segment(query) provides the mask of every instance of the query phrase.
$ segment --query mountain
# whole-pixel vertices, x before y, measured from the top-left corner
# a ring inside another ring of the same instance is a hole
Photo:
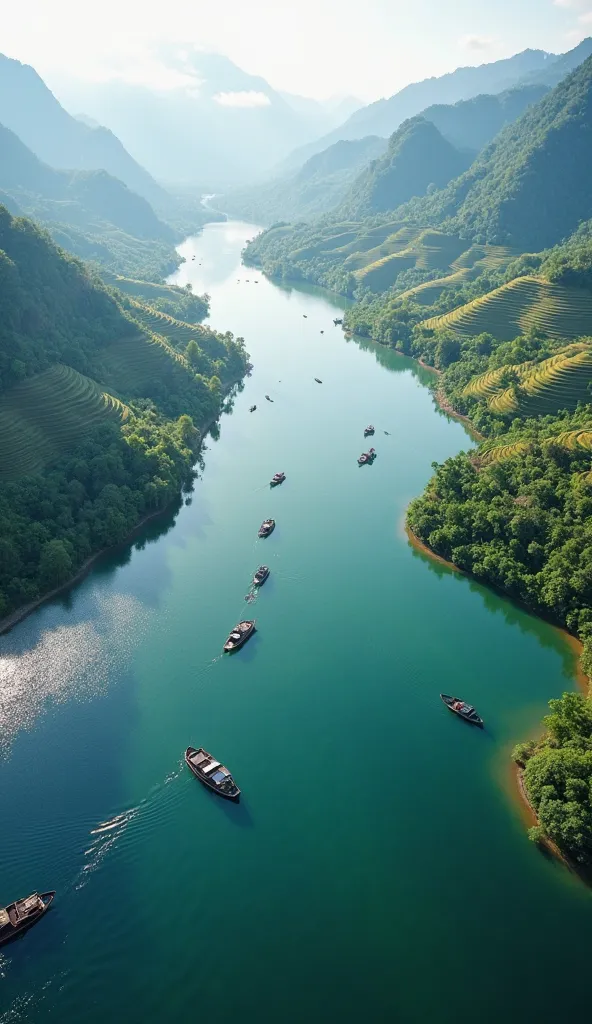
[[[522,81],[523,85],[541,84],[552,88],[587,59],[592,53],[592,37],[587,37],[573,49],[557,57],[552,61],[544,65],[542,69],[530,72]]]
[[[159,220],[147,201],[131,191],[120,181],[102,170],[88,171],[68,171],[56,170],[39,160],[12,131],[0,124],[0,189],[8,192],[24,211],[43,203],[46,219],[85,226],[96,225],[97,218],[112,225],[137,238],[174,240],[174,233],[168,226]]]
[[[269,224],[278,219],[303,219],[324,214],[336,207],[361,169],[384,152],[387,144],[386,140],[371,136],[362,140],[341,141],[310,158],[296,174],[225,194],[219,202],[225,212],[252,220],[257,223]]]
[[[0,54],[0,122],[18,135],[37,157],[54,167],[64,167],[80,170],[93,170],[102,169],[122,181],[132,190],[152,203],[166,205],[168,198],[166,193],[130,155],[112,132],[103,127],[93,128],[68,114],[32,67]]]
[[[538,50],[528,49],[510,58],[476,67],[463,67],[445,75],[410,84],[389,98],[379,100],[358,110],[337,129],[292,153],[283,166],[283,171],[294,170],[312,155],[340,139],[355,139],[370,135],[389,137],[403,121],[420,113],[433,104],[451,104],[482,94],[495,94],[506,90],[517,84],[528,74],[542,70],[557,59],[555,55]]]
[[[465,170],[471,162],[471,155],[456,148],[444,138],[432,122],[418,116],[406,121],[391,137],[386,152],[362,171],[349,190],[336,214],[344,218],[358,219],[395,209],[412,197],[424,195],[429,186],[442,187]]]
[[[459,148],[472,150],[476,153],[495,137],[503,127],[517,119],[528,107],[537,102],[549,91],[549,87],[543,84],[531,84],[512,88],[496,95],[483,94],[467,100],[462,100],[453,105],[435,104],[423,110],[421,116],[435,125],[443,136]]]
[[[327,130],[327,125],[335,123],[326,112],[321,115],[316,102],[292,97],[288,101],[262,78],[245,72],[224,56],[202,52],[181,53],[173,48],[161,48],[158,57],[181,82],[178,86],[160,92],[114,79],[106,83],[61,82],[60,93],[68,107],[109,125],[133,155],[160,180],[182,184],[198,182],[213,190],[234,186],[267,174],[294,147]]]
[[[401,213],[424,223],[446,225],[466,237],[495,244],[510,245],[525,251],[535,252],[553,245],[572,233],[580,223],[592,217],[592,180],[588,171],[592,157],[592,56],[513,124],[505,128],[490,146],[486,148],[468,171],[437,194],[409,204]]]

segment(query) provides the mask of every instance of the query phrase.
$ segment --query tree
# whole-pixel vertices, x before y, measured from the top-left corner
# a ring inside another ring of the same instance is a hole
[[[43,586],[48,589],[58,586],[68,579],[72,571],[72,560],[63,541],[54,539],[47,542],[42,549],[39,568],[40,579]]]

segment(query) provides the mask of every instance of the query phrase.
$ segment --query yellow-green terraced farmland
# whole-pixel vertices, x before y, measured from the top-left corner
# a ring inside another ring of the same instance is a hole
[[[497,394],[500,390],[501,382],[503,378],[509,371],[513,371],[519,375],[523,374],[531,365],[530,363],[516,364],[504,366],[487,371],[474,378],[467,384],[463,390],[463,395],[485,399]]]
[[[479,455],[479,460],[482,465],[488,465],[524,452],[528,449],[529,445],[527,441],[517,441],[517,442],[501,444],[490,448]]]
[[[460,337],[470,337],[486,332],[503,341],[512,339],[534,327],[553,338],[574,338],[592,334],[592,296],[582,290],[552,284],[540,278],[526,276],[518,278],[483,296],[444,315],[427,319],[421,326],[435,330],[447,329]]]
[[[124,420],[129,414],[128,407],[111,395],[103,393],[95,382],[67,366],[56,364],[49,369],[23,381],[0,397],[0,480],[7,481],[38,472],[73,448],[83,435],[100,422],[109,419]]]
[[[490,398],[488,404],[492,411],[505,415],[517,413],[521,415],[543,415],[565,409],[572,410],[581,402],[590,401],[590,385],[592,381],[592,346],[574,354],[560,353],[531,368],[522,378],[519,391],[509,388]]]
[[[351,244],[352,251],[345,261],[344,268],[353,272],[360,271],[388,257],[401,253],[409,248],[414,239],[421,234],[422,229],[411,226],[398,227],[381,242],[373,247],[362,250],[358,247],[357,242]]]
[[[571,450],[576,450],[580,449],[592,452],[592,427],[564,432],[554,437],[549,437],[549,441],[567,448]]]

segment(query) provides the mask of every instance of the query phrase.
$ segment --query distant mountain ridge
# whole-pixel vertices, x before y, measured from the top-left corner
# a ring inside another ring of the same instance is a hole
[[[435,104],[453,104],[481,94],[495,94],[509,89],[530,74],[542,71],[546,64],[555,61],[557,57],[544,51],[528,49],[509,58],[476,67],[463,67],[442,76],[410,84],[389,98],[376,101],[356,111],[337,129],[292,153],[284,163],[283,168],[286,172],[293,169],[316,153],[340,139],[354,139],[369,135],[390,136],[404,120],[421,113],[427,108]]]
[[[117,137],[107,127],[92,128],[68,114],[32,67],[0,54],[0,122],[15,133],[34,154],[52,167],[64,167],[76,170],[93,170],[102,169],[122,181],[132,190],[152,203],[165,205],[168,198],[164,189],[131,157]]]

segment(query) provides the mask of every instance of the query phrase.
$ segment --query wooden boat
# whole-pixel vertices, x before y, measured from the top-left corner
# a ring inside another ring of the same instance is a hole
[[[314,377],[316,378],[314,378],[317,383],[321,384],[323,383],[321,379]]]
[[[286,478],[285,472],[280,472],[275,474],[270,481],[270,486],[274,487],[284,482]]]
[[[263,538],[268,537],[273,531],[275,527],[275,519],[266,519],[261,525],[258,532],[258,537]]]
[[[477,713],[473,707],[460,699],[444,694],[440,694],[442,700],[450,710],[472,724],[480,726],[484,725],[483,720]]]
[[[260,586],[266,581],[270,574],[270,570],[267,566],[261,565],[258,569],[254,575],[253,580],[253,585]]]
[[[303,318],[307,318],[307,315],[305,314],[303,314]]]
[[[334,325],[342,325],[343,323],[343,319],[339,318],[334,318],[333,321]]]
[[[373,425],[368,425],[364,430],[364,437],[369,436],[374,434],[375,433],[375,429]]]
[[[266,394],[265,397],[269,402],[273,402],[273,398],[272,400],[269,395]]]
[[[202,748],[188,747],[185,753],[185,760],[192,773],[206,786],[220,796],[239,803],[240,791],[228,769]]]
[[[375,448],[371,448],[368,452],[362,453],[358,460],[358,465],[372,464],[376,456]]]
[[[252,405],[249,410],[251,413],[255,411],[256,411],[257,406],[256,405]]]
[[[23,899],[15,901],[4,908],[0,909],[0,945],[12,940],[36,923],[44,915],[51,905],[55,896],[55,891],[50,891],[41,894],[35,893]]]
[[[229,653],[239,649],[252,636],[255,631],[255,620],[243,620],[236,625],[229,635],[224,645],[224,651]]]

